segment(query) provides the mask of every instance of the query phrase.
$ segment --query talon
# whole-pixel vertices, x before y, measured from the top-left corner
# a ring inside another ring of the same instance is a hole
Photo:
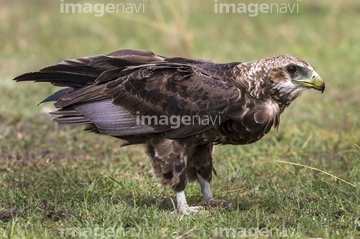
[[[196,214],[203,214],[201,213],[205,212],[205,208],[202,206],[186,206],[178,208],[178,211],[183,214],[185,215]]]
[[[232,208],[232,204],[227,202],[228,201],[217,199],[211,199],[207,201],[204,201],[204,200],[197,205],[199,205],[204,206],[206,209],[213,208],[217,207],[226,209],[227,211],[231,206]]]

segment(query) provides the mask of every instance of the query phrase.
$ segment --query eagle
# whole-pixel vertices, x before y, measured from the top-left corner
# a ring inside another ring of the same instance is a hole
[[[226,206],[226,201],[214,199],[210,186],[214,170],[212,152],[214,145],[237,145],[250,144],[259,140],[273,128],[278,128],[280,121],[280,116],[284,109],[306,89],[313,89],[323,92],[325,88],[324,81],[309,63],[296,56],[283,54],[248,62],[215,63],[210,61],[180,57],[166,57],[144,50],[122,49],[106,55],[99,55],[65,60],[55,65],[46,67],[36,72],[26,73],[15,78],[19,82],[26,81],[47,82],[64,88],[49,96],[41,102],[53,102],[57,110],[51,113],[58,124],[75,125],[85,125],[85,130],[99,134],[108,135],[122,140],[124,145],[144,144],[155,175],[163,185],[168,185],[175,191],[177,210],[181,213],[186,214],[199,212],[208,206]],[[184,191],[187,183],[196,181],[200,184],[202,195],[202,202],[195,206],[189,206]]]

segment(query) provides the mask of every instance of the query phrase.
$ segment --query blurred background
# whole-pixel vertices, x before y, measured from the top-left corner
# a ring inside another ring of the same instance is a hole
[[[312,1],[272,1],[281,8],[273,8],[273,13],[253,12],[254,8],[245,9],[245,12],[226,13],[226,8],[220,9],[222,4],[234,4],[239,2],[222,0],[206,1],[159,1],[155,0],[107,1],[102,3],[120,4],[117,8],[117,12],[96,7],[97,1],[76,1],[15,0],[0,2],[0,136],[2,141],[8,137],[14,137],[9,128],[15,127],[20,120],[42,116],[41,108],[35,107],[47,94],[56,91],[55,87],[46,84],[16,83],[12,80],[15,76],[29,71],[33,71],[69,58],[108,53],[121,48],[147,49],[162,55],[193,57],[219,62],[242,61],[249,61],[281,53],[287,53],[297,55],[310,62],[326,82],[326,91],[322,95],[309,90],[285,112],[279,134],[299,135],[306,129],[316,137],[314,141],[326,147],[356,148],[359,143],[360,127],[360,67],[360,30],[360,5],[356,0]],[[67,9],[66,4],[82,4],[82,12],[71,13],[71,7]],[[242,1],[243,4],[261,4],[261,1]],[[92,4],[92,12],[86,13],[86,4]],[[0,147],[2,155],[7,154],[4,148]],[[322,139],[331,137],[331,141]],[[48,104],[41,107],[52,107]]]
[[[352,217],[338,228],[351,228],[359,214],[355,187],[360,188],[360,22],[360,5],[358,0],[272,0],[273,12],[255,12],[255,4],[263,4],[269,1],[227,0],[194,1],[190,0],[113,0],[101,2],[90,0],[17,0],[7,1],[1,0],[0,6],[0,186],[8,196],[3,196],[0,206],[7,208],[16,206],[29,215],[24,223],[24,228],[28,227],[27,220],[39,222],[40,236],[43,221],[41,211],[43,198],[54,200],[52,195],[61,195],[63,202],[70,204],[81,190],[94,179],[105,181],[104,185],[110,185],[105,174],[120,181],[115,184],[118,195],[130,205],[134,199],[127,195],[140,194],[136,198],[145,204],[139,210],[153,204],[159,204],[158,195],[162,195],[164,189],[158,186],[150,174],[150,165],[141,146],[120,148],[121,141],[111,138],[82,132],[82,127],[60,127],[52,123],[47,112],[53,108],[52,104],[36,105],[44,98],[59,89],[51,85],[38,83],[16,83],[11,79],[26,72],[35,71],[66,59],[107,53],[124,48],[148,49],[160,55],[192,57],[220,62],[249,61],[284,53],[297,55],[309,62],[326,82],[326,89],[323,94],[309,89],[283,113],[279,131],[274,130],[254,145],[215,147],[215,166],[219,175],[214,181],[214,195],[237,203],[245,209],[261,205],[265,208],[277,208],[280,212],[266,221],[267,225],[281,225],[281,215],[286,215],[292,210],[299,215],[309,215],[308,228],[315,226],[313,212],[332,212],[345,209]],[[95,210],[101,210],[98,215],[106,215],[107,211],[98,206],[104,195],[111,195],[104,202],[109,203],[113,201],[112,191],[99,182],[99,200],[93,196]],[[187,187],[191,204],[199,201],[198,189],[196,185]],[[66,4],[79,4],[84,12],[66,12]],[[235,13],[227,12],[220,4],[240,4]],[[96,4],[120,4],[117,12],[111,8],[107,10]],[[313,169],[319,169],[346,180],[348,184],[340,181]],[[64,193],[57,194],[59,186],[64,192],[78,184],[68,198]],[[308,166],[299,168],[278,161],[288,161]],[[292,190],[290,194],[301,202],[283,196],[291,186]],[[259,222],[255,215],[251,220],[243,219],[252,226]],[[231,226],[234,221],[230,216],[224,225]],[[167,200],[167,209],[172,208],[171,200]],[[320,228],[324,221],[320,219],[316,225]],[[172,191],[165,191],[164,195],[172,195]],[[303,209],[297,206],[301,204],[308,205]],[[36,213],[29,212],[27,204]],[[216,220],[209,221],[208,225],[213,225]],[[168,228],[161,224],[155,228]],[[252,215],[251,209],[244,217]],[[84,218],[84,225],[91,221]],[[78,207],[83,208],[81,199]],[[119,220],[115,213],[114,222]],[[304,221],[302,216],[295,220]],[[137,215],[130,210],[130,216]],[[54,235],[58,230],[53,226]],[[324,237],[325,232],[316,237]],[[279,201],[271,202],[278,197]]]

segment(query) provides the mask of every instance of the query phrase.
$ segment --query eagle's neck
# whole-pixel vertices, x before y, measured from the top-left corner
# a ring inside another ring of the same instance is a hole
[[[247,62],[238,64],[234,71],[234,75],[236,75],[236,80],[246,91],[249,94],[254,98],[259,99],[263,99],[268,98],[272,93],[271,85],[264,76],[266,75],[265,72],[266,71],[262,64],[262,60],[254,62]]]
[[[284,109],[289,106],[291,102],[301,95],[301,94],[305,88],[301,87],[295,87],[293,86],[295,85],[290,82],[280,82],[282,83],[272,84],[273,91],[272,96],[272,97],[279,105],[279,106],[282,113]]]
[[[295,85],[291,82],[286,81],[278,83],[272,82],[268,77],[267,71],[264,65],[264,59],[259,61],[242,63],[238,64],[236,69],[234,73],[236,76],[236,80],[246,91],[249,94],[254,98],[261,100],[267,100],[270,98],[276,102],[279,106],[280,111],[283,112],[286,107],[295,99],[298,97],[305,88]]]

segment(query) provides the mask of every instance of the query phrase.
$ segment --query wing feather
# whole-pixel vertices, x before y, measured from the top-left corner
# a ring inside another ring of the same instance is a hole
[[[162,116],[188,116],[195,119],[195,123],[191,125],[181,125],[175,129],[170,126],[165,127],[167,136],[185,137],[191,134],[203,131],[214,126],[209,124],[203,124],[194,116],[213,118],[217,117],[228,105],[234,102],[239,96],[239,92],[236,87],[228,84],[223,80],[204,74],[201,70],[195,66],[189,66],[176,63],[152,65],[135,69],[121,77],[107,84],[105,91],[108,97],[113,99],[114,104],[123,107],[131,113],[138,112],[142,115],[161,117]]]
[[[277,126],[279,122],[278,110],[267,106],[248,95],[246,79],[238,80],[239,74],[238,63],[218,64],[207,61],[179,58],[171,58],[160,56],[148,51],[132,50],[126,49],[103,55],[66,60],[56,65],[44,68],[38,72],[25,74],[16,78],[17,81],[30,81],[49,82],[55,85],[71,87],[57,92],[43,101],[55,101],[54,105],[60,110],[52,113],[58,117],[54,120],[62,124],[89,124],[88,129],[92,131],[117,137],[128,138],[132,136],[140,137],[146,134],[160,133],[170,138],[183,138],[206,131],[217,126],[210,121],[203,121],[204,118],[215,119],[223,134],[229,135],[229,142],[255,141],[269,131],[272,126]],[[181,123],[175,127],[169,124],[161,125],[148,123],[139,125],[136,116],[170,117],[174,116],[183,117],[194,117],[190,124]]]

